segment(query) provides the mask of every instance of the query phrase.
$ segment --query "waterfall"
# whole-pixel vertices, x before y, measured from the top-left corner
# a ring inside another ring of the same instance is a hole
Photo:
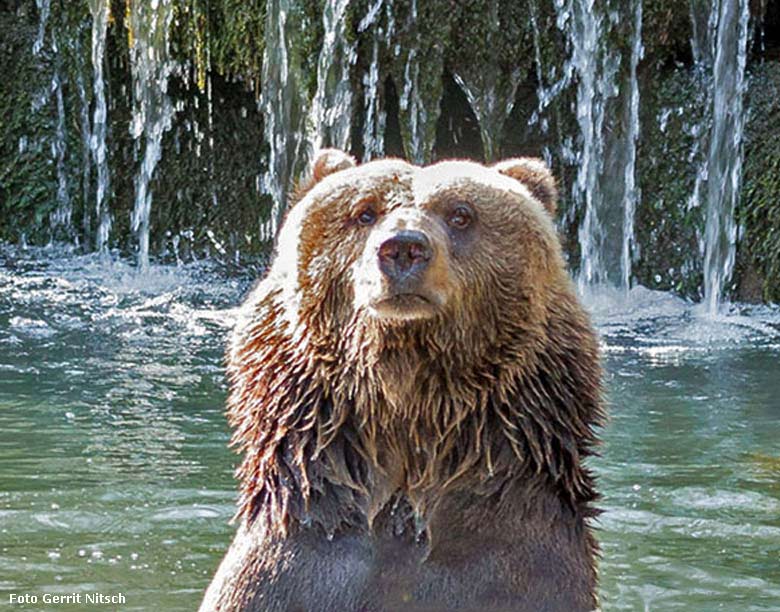
[[[50,222],[53,230],[58,227],[64,228],[70,234],[72,212],[66,165],[66,157],[67,147],[65,121],[66,117],[59,61],[57,61],[52,82],[56,102],[57,118],[54,147],[56,155],[57,193],[56,199],[57,206],[51,217]],[[57,53],[56,44],[53,52]]]
[[[323,21],[324,35],[317,68],[317,88],[310,114],[313,124],[310,128],[311,135],[309,139],[314,151],[327,145],[345,150],[349,149],[352,108],[352,96],[350,76],[350,68],[356,59],[356,49],[354,44],[348,44],[345,31],[347,22],[346,16],[351,0],[327,0],[323,9]]]
[[[576,0],[570,33],[573,47],[572,60],[578,76],[577,105],[577,119],[582,140],[575,189],[575,201],[585,209],[584,219],[578,233],[581,251],[579,282],[581,291],[588,286],[607,283],[603,249],[605,238],[605,231],[601,217],[606,213],[600,178],[604,156],[603,128],[605,117],[606,98],[614,87],[614,70],[610,70],[608,65],[614,61],[609,51],[601,47],[600,41],[605,39],[604,16],[599,14],[587,0]]]
[[[82,188],[83,208],[82,231],[84,239],[84,248],[88,250],[89,238],[91,233],[90,210],[89,204],[91,189],[91,128],[89,114],[89,108],[90,104],[84,80],[81,61],[77,65],[76,86],[80,108],[79,119],[82,144],[82,152],[81,167],[82,173],[81,182]],[[81,57],[80,37],[76,36],[77,52]]]
[[[495,161],[499,153],[500,141],[504,124],[512,110],[517,89],[523,75],[519,69],[515,69],[506,74],[498,63],[490,62],[479,66],[473,65],[467,70],[453,74],[455,81],[463,91],[478,121],[483,149],[483,153],[485,161]],[[492,0],[489,4],[489,29],[485,45],[487,49],[493,48],[497,42],[501,27],[499,16],[499,0]]]
[[[576,118],[580,132],[577,146],[567,141],[561,144],[565,159],[577,167],[577,173],[572,189],[574,211],[582,211],[583,217],[578,233],[580,252],[579,289],[584,293],[594,286],[607,285],[627,290],[630,286],[634,236],[634,219],[639,193],[636,183],[637,142],[639,135],[639,90],[637,67],[643,56],[641,0],[634,0],[619,12],[602,9],[592,0],[555,0],[557,27],[565,34],[570,53],[561,73],[550,85],[545,86],[538,39],[539,34],[534,11],[531,16],[535,31],[535,51],[539,84],[537,109],[530,121],[541,121],[542,131],[547,132],[547,122],[542,116],[546,108],[572,81],[576,82]],[[609,45],[610,36],[618,23],[630,23],[630,40],[626,50]]]
[[[574,203],[577,208],[584,209],[584,217],[579,232],[581,255],[579,281],[580,290],[585,291],[589,286],[609,283],[610,279],[607,267],[611,260],[618,260],[608,248],[612,246],[605,217],[610,213],[610,205],[603,192],[601,182],[606,144],[604,138],[607,102],[618,94],[616,79],[621,60],[620,53],[605,46],[610,26],[609,16],[599,11],[592,0],[556,0],[557,25],[566,35],[571,51],[569,62],[577,81],[576,116],[580,131],[580,148],[576,155],[577,175],[573,188]]]
[[[418,20],[418,0],[411,0],[410,10],[407,20],[406,29],[410,32],[409,47],[402,49],[399,45],[395,45],[393,52],[403,65],[401,80],[403,84],[399,98],[399,117],[403,144],[406,157],[413,163],[421,165],[431,162],[436,133],[436,125],[440,112],[441,76],[443,68],[441,53],[421,29],[422,20]]]
[[[135,139],[143,138],[143,157],[135,181],[135,198],[131,224],[138,241],[138,266],[143,271],[149,267],[149,237],[152,196],[149,185],[161,156],[163,135],[170,127],[174,109],[167,93],[168,81],[175,65],[169,57],[170,37],[170,26],[173,16],[173,6],[171,0],[151,0],[151,2],[133,2],[131,10],[131,27],[130,32],[134,98],[133,115],[130,131]]]
[[[756,109],[773,108],[778,17],[767,0],[687,0],[681,12],[654,7],[645,0],[529,0],[518,5],[486,0],[475,7],[415,0],[266,0],[260,13],[239,2],[208,3],[173,0],[88,0],[82,3],[33,0],[3,12],[6,69],[18,67],[4,100],[13,115],[6,131],[11,175],[3,180],[2,212],[14,214],[0,233],[8,241],[25,233],[31,244],[63,239],[82,243],[82,249],[124,255],[129,247],[141,267],[178,232],[195,232],[181,248],[204,252],[241,243],[242,257],[265,254],[276,234],[292,187],[316,148],[332,146],[356,151],[365,161],[398,154],[417,164],[429,164],[434,155],[466,154],[492,161],[501,155],[535,153],[551,164],[562,188],[559,224],[567,257],[582,293],[604,286],[625,292],[638,283],[703,299],[702,311],[716,313],[736,286],[742,297],[774,296],[774,235],[758,221],[773,201],[775,185],[747,172],[765,173],[775,151],[761,139],[767,112],[759,109],[747,124],[747,66],[752,59],[758,69],[750,83]],[[744,265],[735,270],[735,246],[742,230],[734,219],[737,206],[745,221]],[[193,153],[191,160],[159,167],[169,148]],[[178,226],[164,240],[156,221],[169,213]],[[762,19],[767,19],[766,54],[760,50]],[[255,176],[257,193],[247,193],[247,176]],[[263,119],[240,124],[250,111]],[[756,57],[749,53],[754,25]],[[744,169],[742,140],[749,140]]]
[[[571,60],[564,62],[562,68],[562,75],[557,79],[557,66],[550,67],[549,74],[552,84],[546,85],[545,68],[543,64],[540,41],[542,34],[539,27],[538,18],[538,7],[535,1],[529,4],[530,12],[530,18],[533,34],[534,60],[537,82],[537,107],[534,111],[529,121],[530,125],[540,124],[542,133],[546,134],[549,128],[548,121],[543,116],[547,108],[560,93],[570,85],[574,70]],[[564,18],[568,21],[569,12],[559,10],[557,24],[560,29],[565,28]]]
[[[260,181],[260,189],[272,197],[272,207],[269,218],[261,227],[261,240],[271,240],[275,237],[284,213],[287,197],[296,169],[304,162],[303,145],[305,141],[304,129],[308,101],[297,55],[301,48],[300,40],[304,33],[300,23],[291,23],[291,13],[302,0],[269,0],[267,4],[265,43],[261,83],[261,107],[264,115],[266,140],[269,145],[268,167]]]
[[[742,139],[744,123],[743,98],[746,86],[745,71],[749,30],[749,0],[713,0],[711,23],[717,23],[714,39],[714,62],[712,66],[712,114],[707,161],[707,201],[704,240],[704,302],[708,313],[712,315],[718,312],[726,283],[730,280],[735,258],[737,231],[734,213],[738,200],[742,169]]]
[[[49,217],[49,222],[51,230],[51,237],[53,241],[58,228],[62,228],[66,234],[70,234],[72,212],[66,164],[67,146],[66,115],[63,91],[62,74],[62,58],[57,41],[57,28],[53,28],[51,39],[51,50],[54,67],[49,90],[41,100],[45,101],[49,99],[49,94],[53,94],[56,113],[56,120],[54,136],[51,146],[53,159],[55,163],[57,180],[56,207]],[[46,33],[48,22],[51,12],[51,0],[35,0],[39,13],[39,21],[37,34],[32,47],[33,56],[40,56],[45,46]]]
[[[388,48],[394,32],[395,26],[392,9],[392,0],[376,0],[358,26],[358,33],[366,32],[370,28],[375,28],[372,39],[371,61],[367,70],[363,77],[364,97],[364,122],[362,138],[363,144],[363,161],[368,161],[382,155],[384,151],[384,136],[386,125],[386,113],[380,103],[379,57],[381,44]],[[378,22],[383,5],[385,9],[385,25],[383,29]]]
[[[399,111],[408,116],[408,120],[405,124],[407,128],[407,135],[404,139],[405,148],[407,157],[415,164],[424,164],[429,157],[429,143],[424,134],[425,125],[427,121],[427,110],[422,102],[420,94],[420,62],[417,48],[411,48],[408,53],[404,71],[404,85],[402,93],[399,99]],[[416,5],[415,0],[412,5]]]
[[[386,123],[386,113],[379,106],[379,68],[378,64],[379,46],[379,38],[374,38],[372,49],[372,57],[369,69],[363,79],[364,93],[364,103],[365,115],[363,133],[363,162],[368,161],[382,155],[384,151],[384,134]]]
[[[43,48],[46,29],[51,7],[51,0],[36,0],[36,5],[39,12],[39,25],[37,35],[33,45],[33,55],[38,56],[41,52]]]
[[[51,49],[54,67],[49,91],[54,97],[56,113],[56,120],[54,138],[52,145],[52,156],[55,162],[57,180],[56,207],[49,217],[50,226],[52,231],[52,241],[57,228],[63,228],[69,234],[72,213],[66,166],[67,140],[66,127],[66,116],[63,92],[62,75],[62,61],[57,42],[57,29],[54,28],[51,38]],[[34,56],[39,56],[43,50],[45,42],[45,36],[51,7],[50,0],[36,0],[36,4],[39,11],[39,27],[32,51]],[[48,92],[44,99],[49,99]]]
[[[621,257],[621,283],[624,290],[630,289],[631,281],[632,253],[634,244],[634,224],[636,208],[639,200],[639,190],[636,184],[637,143],[640,133],[640,95],[637,74],[638,65],[644,54],[644,48],[642,42],[642,0],[634,0],[634,15],[629,76],[628,123],[627,136],[625,145],[628,157],[624,172],[624,183],[625,187],[624,202],[623,237]]]
[[[97,169],[97,183],[95,208],[98,226],[96,237],[96,248],[103,256],[107,255],[108,242],[111,226],[110,212],[106,201],[109,187],[109,171],[106,142],[107,124],[107,109],[104,76],[104,60],[109,13],[110,9],[109,0],[90,0],[90,9],[92,14],[91,55],[93,70],[93,92],[95,104],[91,134],[90,145],[94,162]]]

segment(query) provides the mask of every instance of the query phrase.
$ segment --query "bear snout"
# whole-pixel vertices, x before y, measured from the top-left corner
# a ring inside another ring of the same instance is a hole
[[[430,241],[426,235],[420,231],[412,230],[402,230],[390,238],[382,242],[378,250],[379,267],[382,273],[396,283],[421,272],[429,265],[433,252]]]

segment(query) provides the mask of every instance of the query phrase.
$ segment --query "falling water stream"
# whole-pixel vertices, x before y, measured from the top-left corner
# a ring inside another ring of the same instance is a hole
[[[50,220],[52,227],[63,228],[67,236],[71,227],[72,207],[69,191],[68,176],[66,169],[66,159],[67,147],[65,122],[66,118],[60,62],[56,62],[54,74],[52,80],[52,86],[56,102],[56,109],[57,119],[54,146],[56,157],[57,191],[56,198],[57,206]],[[52,50],[57,53],[56,38]]]
[[[262,93],[261,106],[264,114],[266,139],[269,144],[268,168],[261,181],[261,190],[271,196],[273,202],[269,218],[261,225],[261,239],[274,240],[284,213],[288,194],[297,171],[304,162],[305,142],[305,123],[309,105],[305,92],[297,49],[301,48],[299,41],[303,34],[300,24],[290,23],[292,11],[299,0],[269,0],[267,7],[265,42],[261,89]]]
[[[364,89],[364,107],[363,148],[364,152],[363,161],[369,161],[384,154],[384,140],[387,117],[386,111],[382,107],[380,98],[379,59],[381,49],[388,47],[394,33],[395,25],[392,9],[392,0],[375,0],[358,26],[358,32],[363,33],[369,31],[373,31],[370,64],[363,77],[362,82]]]
[[[624,191],[624,211],[622,231],[621,272],[620,286],[627,291],[631,288],[631,272],[634,241],[634,227],[636,208],[641,196],[637,184],[636,168],[637,162],[637,144],[640,134],[640,95],[637,71],[639,63],[643,57],[644,51],[642,40],[642,23],[643,17],[642,0],[633,0],[634,16],[628,84],[628,93],[626,106],[627,124],[625,146],[626,157],[623,177]]]
[[[636,168],[640,96],[637,67],[643,55],[642,32],[642,4],[637,1],[626,4],[619,12],[589,0],[559,0],[555,2],[558,28],[566,35],[571,54],[559,80],[546,88],[540,71],[539,107],[535,120],[572,79],[577,82],[576,115],[579,128],[579,142],[572,157],[577,173],[573,188],[574,208],[582,211],[582,221],[579,230],[580,260],[578,281],[581,293],[585,293],[599,286],[615,286],[627,291],[630,287],[635,211],[639,197],[636,181]],[[620,20],[631,25],[630,47],[622,51],[609,45],[610,33]],[[537,46],[537,63],[541,63]]]
[[[56,33],[53,33],[51,39],[51,53],[54,58],[54,69],[51,79],[50,92],[54,99],[57,119],[52,147],[52,156],[56,165],[57,185],[56,200],[57,206],[50,216],[50,224],[53,230],[62,229],[67,234],[70,227],[72,212],[69,190],[68,177],[65,165],[67,150],[66,131],[65,127],[66,117],[61,70],[62,61],[57,42]],[[44,50],[48,23],[51,10],[51,0],[35,0],[39,11],[39,21],[37,34],[32,47],[33,56],[39,57]]]
[[[350,45],[345,34],[346,16],[351,0],[327,0],[323,9],[323,20],[324,36],[317,69],[317,87],[309,117],[314,122],[309,128],[310,135],[309,140],[314,150],[327,146],[335,147],[344,150],[349,150],[352,106],[352,94],[350,78],[350,69],[356,58],[355,44]]]
[[[173,18],[173,6],[171,0],[153,0],[149,3],[133,2],[131,11],[132,39],[131,56],[133,76],[134,105],[131,132],[134,138],[144,141],[142,159],[135,181],[135,201],[132,216],[132,228],[138,239],[138,266],[143,271],[149,267],[149,238],[152,197],[150,183],[162,154],[162,140],[164,132],[170,128],[174,109],[167,92],[169,78],[175,66],[169,57],[170,35],[170,25]]]
[[[712,316],[718,312],[724,291],[733,271],[736,250],[737,228],[734,216],[741,181],[742,161],[742,139],[744,123],[743,100],[746,84],[745,69],[746,65],[749,12],[749,0],[722,0],[713,2],[711,22],[718,22],[714,41],[714,62],[712,66],[712,117],[709,135],[709,150],[707,158],[707,191],[706,224],[704,238],[704,301],[707,312]]]
[[[90,140],[90,146],[97,173],[97,183],[95,205],[97,223],[96,250],[105,256],[108,248],[108,241],[111,228],[111,216],[107,200],[109,187],[109,168],[106,142],[107,130],[107,113],[106,86],[104,78],[104,64],[108,23],[110,8],[108,0],[89,0],[93,19],[91,35],[91,56],[93,71],[93,85],[94,109]]]
[[[44,46],[46,29],[51,9],[51,0],[36,0],[36,5],[39,11],[39,22],[37,35],[33,45],[32,51],[35,56],[40,54]]]

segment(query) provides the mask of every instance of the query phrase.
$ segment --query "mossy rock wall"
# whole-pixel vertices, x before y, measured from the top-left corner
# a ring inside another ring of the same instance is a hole
[[[744,180],[738,217],[741,227],[741,239],[739,243],[737,266],[738,295],[744,299],[780,302],[780,62],[766,62],[755,67],[751,73],[751,84],[747,100],[749,118],[745,137]]]

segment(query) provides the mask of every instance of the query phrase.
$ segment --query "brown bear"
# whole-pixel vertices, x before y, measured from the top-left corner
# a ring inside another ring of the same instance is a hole
[[[200,610],[300,611],[587,611],[596,608],[596,544],[588,521],[596,514],[594,477],[582,462],[595,451],[597,427],[602,419],[601,374],[597,339],[567,274],[553,220],[558,192],[546,165],[537,159],[510,159],[492,167],[465,161],[446,161],[422,168],[394,158],[358,165],[342,151],[326,150],[314,160],[311,176],[286,218],[270,272],[248,297],[228,348],[229,416],[243,461],[237,473],[241,486],[238,532],[208,591]]]

